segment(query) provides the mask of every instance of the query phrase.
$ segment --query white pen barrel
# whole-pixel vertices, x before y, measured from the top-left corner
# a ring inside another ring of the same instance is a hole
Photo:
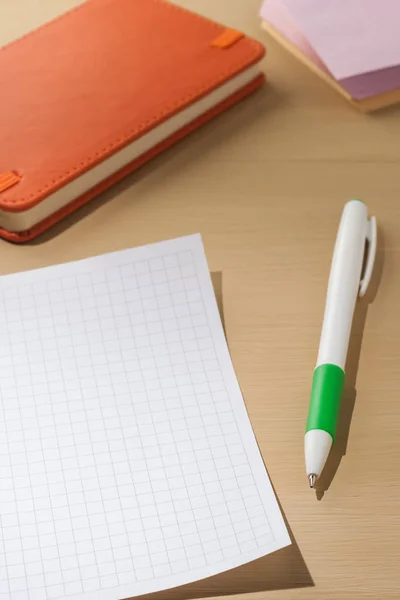
[[[334,364],[344,369],[356,300],[358,295],[365,248],[366,235],[368,224],[368,215],[367,208],[361,201],[351,201],[346,204],[342,216],[336,241],[329,280],[323,326],[321,335],[317,366],[324,364]]]

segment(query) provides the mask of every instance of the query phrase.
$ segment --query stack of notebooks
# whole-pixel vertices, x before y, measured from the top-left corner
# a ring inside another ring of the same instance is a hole
[[[400,2],[396,0],[350,0],[331,0],[327,3],[316,0],[265,0],[260,11],[264,29],[281,45],[344,96],[355,106],[365,112],[373,111],[400,102],[400,36],[398,32],[400,21]]]

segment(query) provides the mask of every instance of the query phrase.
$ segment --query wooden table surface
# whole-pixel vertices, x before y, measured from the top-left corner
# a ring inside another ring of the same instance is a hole
[[[273,44],[260,29],[257,0],[180,0],[180,4],[249,33],[268,44],[268,58],[262,65],[268,75],[269,85],[137,172],[33,244],[18,247],[1,241],[0,266],[2,273],[33,268],[201,231],[211,269],[221,288],[227,338],[255,432],[294,541],[291,547],[230,573],[153,597],[172,600],[239,594],[239,600],[370,599],[398,599],[400,592],[400,210],[400,107],[369,116],[359,114],[316,77]],[[344,202],[353,197],[363,198],[379,222],[378,262],[370,301],[358,305],[347,370],[347,382],[336,448],[317,495],[308,489],[304,471],[303,440],[311,377],[316,358],[328,273],[338,222]],[[79,0],[17,0],[0,4],[0,40],[2,44],[75,5]]]

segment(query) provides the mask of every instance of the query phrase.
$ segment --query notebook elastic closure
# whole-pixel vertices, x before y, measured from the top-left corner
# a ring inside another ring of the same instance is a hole
[[[225,31],[212,41],[211,44],[212,47],[221,49],[225,49],[230,47],[244,37],[244,35],[242,32],[232,29],[225,29]]]
[[[0,173],[0,193],[10,188],[21,181],[21,177],[16,173],[12,171],[10,171],[6,172]]]

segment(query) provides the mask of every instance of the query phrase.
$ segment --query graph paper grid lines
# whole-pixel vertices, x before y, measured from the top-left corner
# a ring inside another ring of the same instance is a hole
[[[0,278],[0,600],[48,600],[52,599],[113,600],[177,586],[239,566],[291,543],[250,425],[228,351],[199,234],[57,266]]]

